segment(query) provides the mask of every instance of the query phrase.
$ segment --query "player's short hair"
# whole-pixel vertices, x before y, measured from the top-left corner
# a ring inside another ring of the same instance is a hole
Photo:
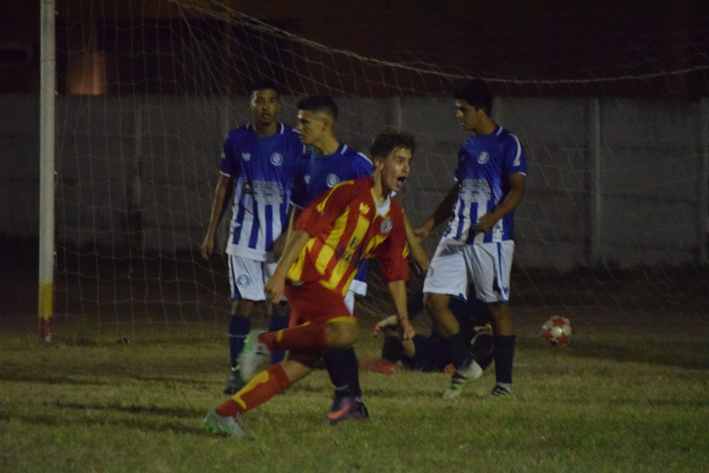
[[[379,133],[374,139],[370,147],[370,157],[373,159],[377,157],[385,158],[396,149],[401,148],[409,149],[413,155],[415,151],[416,145],[415,139],[413,135],[405,131],[396,131],[387,129]]]
[[[457,86],[453,94],[454,99],[459,100],[463,100],[476,109],[484,108],[488,116],[492,113],[493,94],[487,83],[483,79],[476,78],[462,83]]]
[[[314,112],[323,112],[331,116],[336,121],[339,113],[338,108],[334,100],[331,96],[323,95],[313,95],[301,99],[297,104],[298,111],[299,110]]]
[[[249,98],[250,100],[258,90],[270,89],[275,91],[278,98],[280,99],[281,93],[279,86],[275,82],[268,80],[259,80],[250,84],[247,90]]]

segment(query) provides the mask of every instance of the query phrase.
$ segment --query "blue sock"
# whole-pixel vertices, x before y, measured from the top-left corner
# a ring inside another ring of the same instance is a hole
[[[269,321],[268,332],[276,332],[283,329],[287,328],[289,323],[290,317],[287,315],[283,316],[279,315],[273,315],[273,314],[269,317]],[[282,361],[285,358],[286,350],[272,351],[270,361],[272,365],[276,364]]]
[[[516,338],[515,335],[507,336],[502,336],[494,335],[494,353],[496,377],[498,383],[512,384],[512,372]]]
[[[335,387],[335,397],[354,397],[361,400],[362,394],[358,374],[358,362],[353,346],[345,349],[331,348],[326,351],[323,357],[329,375],[332,383]]]
[[[251,318],[240,315],[230,315],[229,322],[229,341],[230,361],[232,369],[236,368],[238,364],[238,357],[243,350],[245,339],[249,332],[251,327]]]
[[[474,358],[470,350],[470,345],[466,342],[465,343],[459,331],[459,333],[449,337],[442,337],[440,341],[450,361],[456,369],[464,368],[469,365]]]

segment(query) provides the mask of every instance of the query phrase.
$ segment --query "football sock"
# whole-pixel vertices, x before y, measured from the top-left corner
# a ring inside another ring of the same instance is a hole
[[[326,351],[323,357],[331,381],[335,387],[335,397],[354,397],[361,400],[362,394],[358,374],[358,362],[353,346],[345,349],[337,348],[331,348]]]
[[[276,332],[283,329],[287,328],[289,323],[289,316],[273,315],[272,313],[269,318],[268,332]],[[270,364],[274,365],[282,361],[285,357],[286,351],[284,350],[271,351]]]
[[[496,379],[498,383],[512,384],[512,371],[515,346],[515,335],[507,336],[502,336],[494,335],[494,349],[495,363]]]
[[[229,338],[229,342],[230,360],[232,369],[236,368],[238,364],[238,358],[242,351],[244,346],[245,339],[249,332],[251,327],[251,321],[249,317],[238,315],[230,315],[228,328]]]
[[[291,349],[305,351],[323,351],[329,347],[326,332],[326,324],[321,322],[311,322],[299,326],[288,328],[275,332],[267,332],[260,335],[259,340],[267,346],[271,351],[280,350],[287,350]]]
[[[253,409],[269,400],[275,396],[288,389],[292,384],[280,363],[272,366],[267,370],[262,372],[252,379],[246,386],[230,399],[225,402],[216,408],[216,413],[223,416],[229,416],[234,417],[239,413],[243,413]]]
[[[459,331],[459,333],[449,337],[442,337],[440,340],[451,362],[456,369],[456,370],[468,366],[473,359],[474,359],[470,350],[469,344],[465,342]]]
[[[384,338],[382,350],[381,358],[395,363],[403,358],[403,347],[401,341],[395,336],[388,336]]]

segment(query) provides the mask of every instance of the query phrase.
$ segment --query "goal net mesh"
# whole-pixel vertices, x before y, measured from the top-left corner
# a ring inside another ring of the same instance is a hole
[[[410,177],[400,198],[414,227],[424,222],[453,184],[458,148],[466,138],[455,119],[451,91],[460,79],[483,76],[496,94],[492,117],[519,138],[528,153],[527,195],[516,213],[516,250],[511,292],[511,310],[530,331],[553,314],[565,315],[592,337],[594,326],[610,321],[632,327],[636,313],[657,313],[650,328],[671,327],[673,313],[701,320],[707,309],[707,199],[709,108],[701,95],[707,88],[707,12],[680,12],[659,24],[649,16],[614,17],[606,10],[568,12],[541,10],[532,18],[485,11],[459,22],[434,13],[425,26],[405,17],[399,22],[343,9],[337,22],[329,11],[313,12],[308,24],[318,26],[309,34],[292,21],[267,23],[222,1],[129,2],[119,10],[115,2],[81,0],[57,11],[57,140],[55,329],[58,335],[88,330],[117,336],[222,329],[229,309],[229,290],[224,253],[228,215],[222,219],[215,256],[206,261],[200,255],[218,175],[220,151],[225,132],[250,120],[245,91],[247,84],[263,77],[277,82],[284,92],[281,122],[294,126],[298,98],[315,93],[333,95],[342,113],[335,130],[339,140],[367,154],[370,140],[384,127],[405,129],[416,136],[418,147]],[[375,267],[370,276],[369,296],[358,301],[358,313],[373,322],[391,310]],[[423,242],[431,255],[443,227]],[[353,35],[369,35],[372,27],[383,34],[354,43]],[[401,46],[397,34],[418,38]],[[339,38],[330,45],[316,38]],[[627,21],[640,25],[630,34]]]

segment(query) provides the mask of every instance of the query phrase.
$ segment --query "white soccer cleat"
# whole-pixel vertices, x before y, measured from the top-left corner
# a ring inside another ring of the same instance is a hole
[[[240,371],[241,377],[244,382],[248,382],[255,377],[261,364],[270,356],[270,351],[267,346],[258,340],[259,335],[266,332],[264,331],[252,330],[246,338],[244,348],[240,356]]]
[[[392,315],[379,321],[375,326],[373,332],[373,336],[376,337],[381,333],[384,328],[395,326],[398,322],[398,315]]]
[[[208,413],[203,422],[204,427],[211,432],[221,435],[242,437],[247,435],[239,421],[239,414],[236,418],[228,416],[222,416],[218,414],[213,410]]]
[[[445,399],[452,399],[459,396],[466,384],[476,380],[482,376],[483,370],[477,362],[473,360],[468,367],[457,370],[452,376],[451,383],[451,387],[445,391],[442,397]]]

